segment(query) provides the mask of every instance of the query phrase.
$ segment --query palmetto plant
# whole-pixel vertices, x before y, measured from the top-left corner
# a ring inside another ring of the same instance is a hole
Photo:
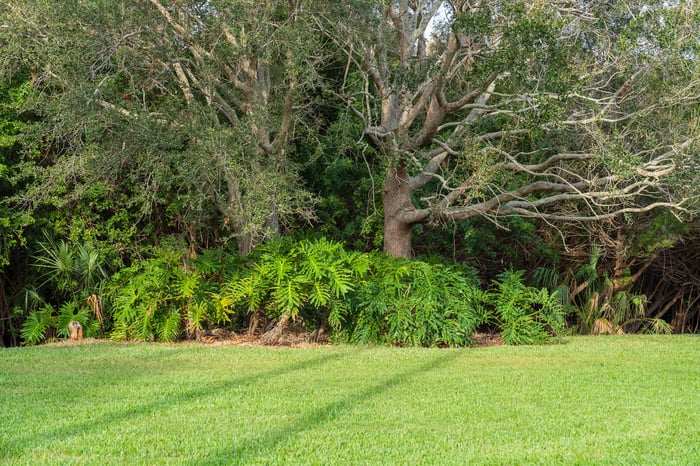
[[[579,333],[617,332],[640,330],[652,333],[670,333],[671,329],[670,325],[660,319],[649,318],[646,314],[647,296],[635,294],[628,290],[618,289],[606,273],[600,271],[600,250],[594,246],[589,253],[588,260],[567,276],[561,277],[554,269],[542,268],[536,269],[532,279],[540,286],[544,286],[553,291],[554,295],[558,296],[566,311],[574,314]]]
[[[35,265],[41,272],[41,282],[37,289],[26,290],[27,302],[25,307],[28,312],[20,334],[26,344],[40,343],[50,334],[56,334],[63,337],[68,336],[68,324],[73,320],[79,321],[89,335],[97,333],[103,321],[102,304],[102,287],[106,279],[106,275],[102,267],[99,251],[91,244],[70,243],[63,240],[56,242],[46,234],[46,240],[38,244],[39,253],[34,256]],[[29,306],[30,302],[41,303],[41,307]],[[57,311],[50,302],[59,304]],[[47,294],[49,298],[42,297]]]
[[[35,266],[41,270],[43,282],[40,286],[53,285],[57,293],[71,295],[78,294],[88,296],[98,291],[106,276],[101,264],[100,252],[91,243],[69,243],[63,240],[56,242],[47,235],[46,241],[38,243],[40,253],[34,256]]]

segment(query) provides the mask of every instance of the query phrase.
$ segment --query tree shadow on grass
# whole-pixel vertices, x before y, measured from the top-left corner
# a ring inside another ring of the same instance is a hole
[[[223,449],[213,453],[208,458],[200,458],[190,461],[191,465],[210,464],[242,464],[264,462],[268,460],[267,455],[277,449],[287,441],[305,432],[322,426],[340,418],[359,404],[377,397],[412,380],[419,375],[428,373],[443,366],[458,356],[460,352],[447,350],[441,356],[417,367],[401,372],[361,390],[346,396],[340,400],[331,402],[309,412],[305,415],[276,429],[271,430],[259,436],[253,435],[239,439],[230,449]],[[303,458],[295,458],[300,463],[304,463]]]
[[[309,359],[273,370],[265,371],[252,375],[236,377],[215,383],[207,383],[204,387],[178,392],[168,396],[160,397],[149,402],[139,404],[123,410],[112,410],[96,418],[59,427],[36,434],[15,437],[9,440],[0,439],[0,459],[21,459],[23,452],[38,445],[55,442],[75,436],[81,435],[88,431],[93,431],[109,427],[120,422],[141,416],[145,413],[171,408],[176,405],[191,403],[194,400],[209,397],[241,385],[253,383],[257,381],[278,377],[322,365],[347,356],[350,353],[336,352]]]

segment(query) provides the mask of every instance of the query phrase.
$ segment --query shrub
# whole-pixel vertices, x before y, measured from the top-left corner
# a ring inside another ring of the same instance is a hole
[[[335,317],[332,321],[342,337],[353,342],[364,343],[397,344],[411,346],[466,346],[472,343],[471,337],[478,326],[486,321],[486,312],[483,306],[483,295],[474,274],[443,265],[434,265],[419,261],[400,260],[380,255],[373,255],[371,263],[372,267],[366,283],[355,293],[352,311],[349,315]]]
[[[172,341],[184,333],[191,335],[210,321],[220,324],[229,323],[231,315],[221,306],[217,298],[221,276],[230,264],[230,258],[217,250],[202,255],[200,259],[188,263],[183,252],[169,248],[160,249],[156,257],[138,262],[114,275],[109,287],[113,299],[112,304],[114,326],[111,336],[114,340],[134,339]]]
[[[73,319],[81,323],[87,336],[93,336],[98,334],[103,323],[102,304],[102,289],[107,276],[102,267],[102,259],[98,250],[90,243],[84,244],[64,241],[56,242],[46,235],[46,241],[38,244],[39,253],[34,257],[34,266],[41,271],[42,282],[37,289],[25,289],[26,296],[25,307],[28,313],[20,331],[20,335],[25,343],[31,345],[40,343],[51,336],[69,337],[68,325]],[[51,298],[44,299],[43,294],[49,294]],[[52,304],[60,303],[58,310]]]
[[[488,300],[494,311],[493,319],[500,330],[503,341],[508,345],[531,344],[542,344],[551,342],[555,338],[562,335],[565,329],[564,308],[559,298],[545,288],[539,289],[524,285],[522,281],[524,271],[507,271],[500,274],[494,282],[494,288],[488,293]]]
[[[360,253],[346,251],[341,243],[321,239],[305,240],[294,243],[288,240],[279,240],[257,249],[251,257],[254,265],[231,277],[225,285],[222,295],[222,303],[231,308],[237,308],[247,313],[262,312],[269,318],[283,322],[299,317],[301,309],[306,309],[305,318],[321,315],[321,321],[344,312],[346,295],[354,289],[365,273],[368,267],[367,256]],[[313,323],[306,320],[305,324],[311,327]]]

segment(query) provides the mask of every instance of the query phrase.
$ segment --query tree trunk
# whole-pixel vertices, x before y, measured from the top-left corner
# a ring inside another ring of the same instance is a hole
[[[261,339],[261,344],[266,345],[273,345],[277,344],[280,340],[285,330],[290,317],[288,314],[282,314],[279,318],[276,324],[273,329],[265,333]]]
[[[0,348],[5,346],[4,342],[6,332],[9,336],[10,320],[9,307],[7,303],[5,292],[5,288],[4,275],[0,273]]]
[[[251,316],[248,329],[248,338],[250,339],[254,338],[256,332],[258,328],[260,322],[264,315],[261,309],[257,309]]]
[[[411,191],[405,166],[400,164],[389,169],[386,176],[383,204],[384,210],[384,253],[397,257],[410,258],[412,254],[411,240],[412,236],[412,224],[405,219],[403,214],[414,209],[411,200]]]
[[[243,233],[239,233],[236,237],[239,253],[242,256],[246,256],[252,251],[253,247],[253,241],[252,234],[248,232]]]

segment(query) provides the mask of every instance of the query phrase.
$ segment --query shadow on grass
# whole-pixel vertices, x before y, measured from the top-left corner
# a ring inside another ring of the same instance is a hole
[[[208,397],[236,387],[236,386],[276,377],[322,365],[347,356],[348,353],[338,352],[309,359],[287,366],[247,376],[236,377],[216,383],[208,383],[205,387],[179,392],[121,410],[108,412],[96,418],[63,426],[36,434],[15,437],[8,440],[0,438],[0,459],[21,458],[23,452],[33,448],[38,445],[55,442],[75,436],[83,434],[87,431],[94,431],[140,416],[148,412],[171,408],[176,405],[190,403],[195,399]]]
[[[271,430],[259,436],[252,436],[236,439],[236,444],[229,449],[222,449],[205,458],[194,459],[188,463],[193,465],[206,464],[243,464],[273,461],[273,459],[265,457],[289,440],[300,435],[306,431],[314,429],[340,418],[360,403],[372,399],[408,382],[418,376],[439,368],[457,357],[461,353],[449,350],[439,357],[410,370],[401,372],[337,401],[331,402],[309,412],[305,415],[276,429]],[[303,458],[294,458],[293,461],[304,463]]]

